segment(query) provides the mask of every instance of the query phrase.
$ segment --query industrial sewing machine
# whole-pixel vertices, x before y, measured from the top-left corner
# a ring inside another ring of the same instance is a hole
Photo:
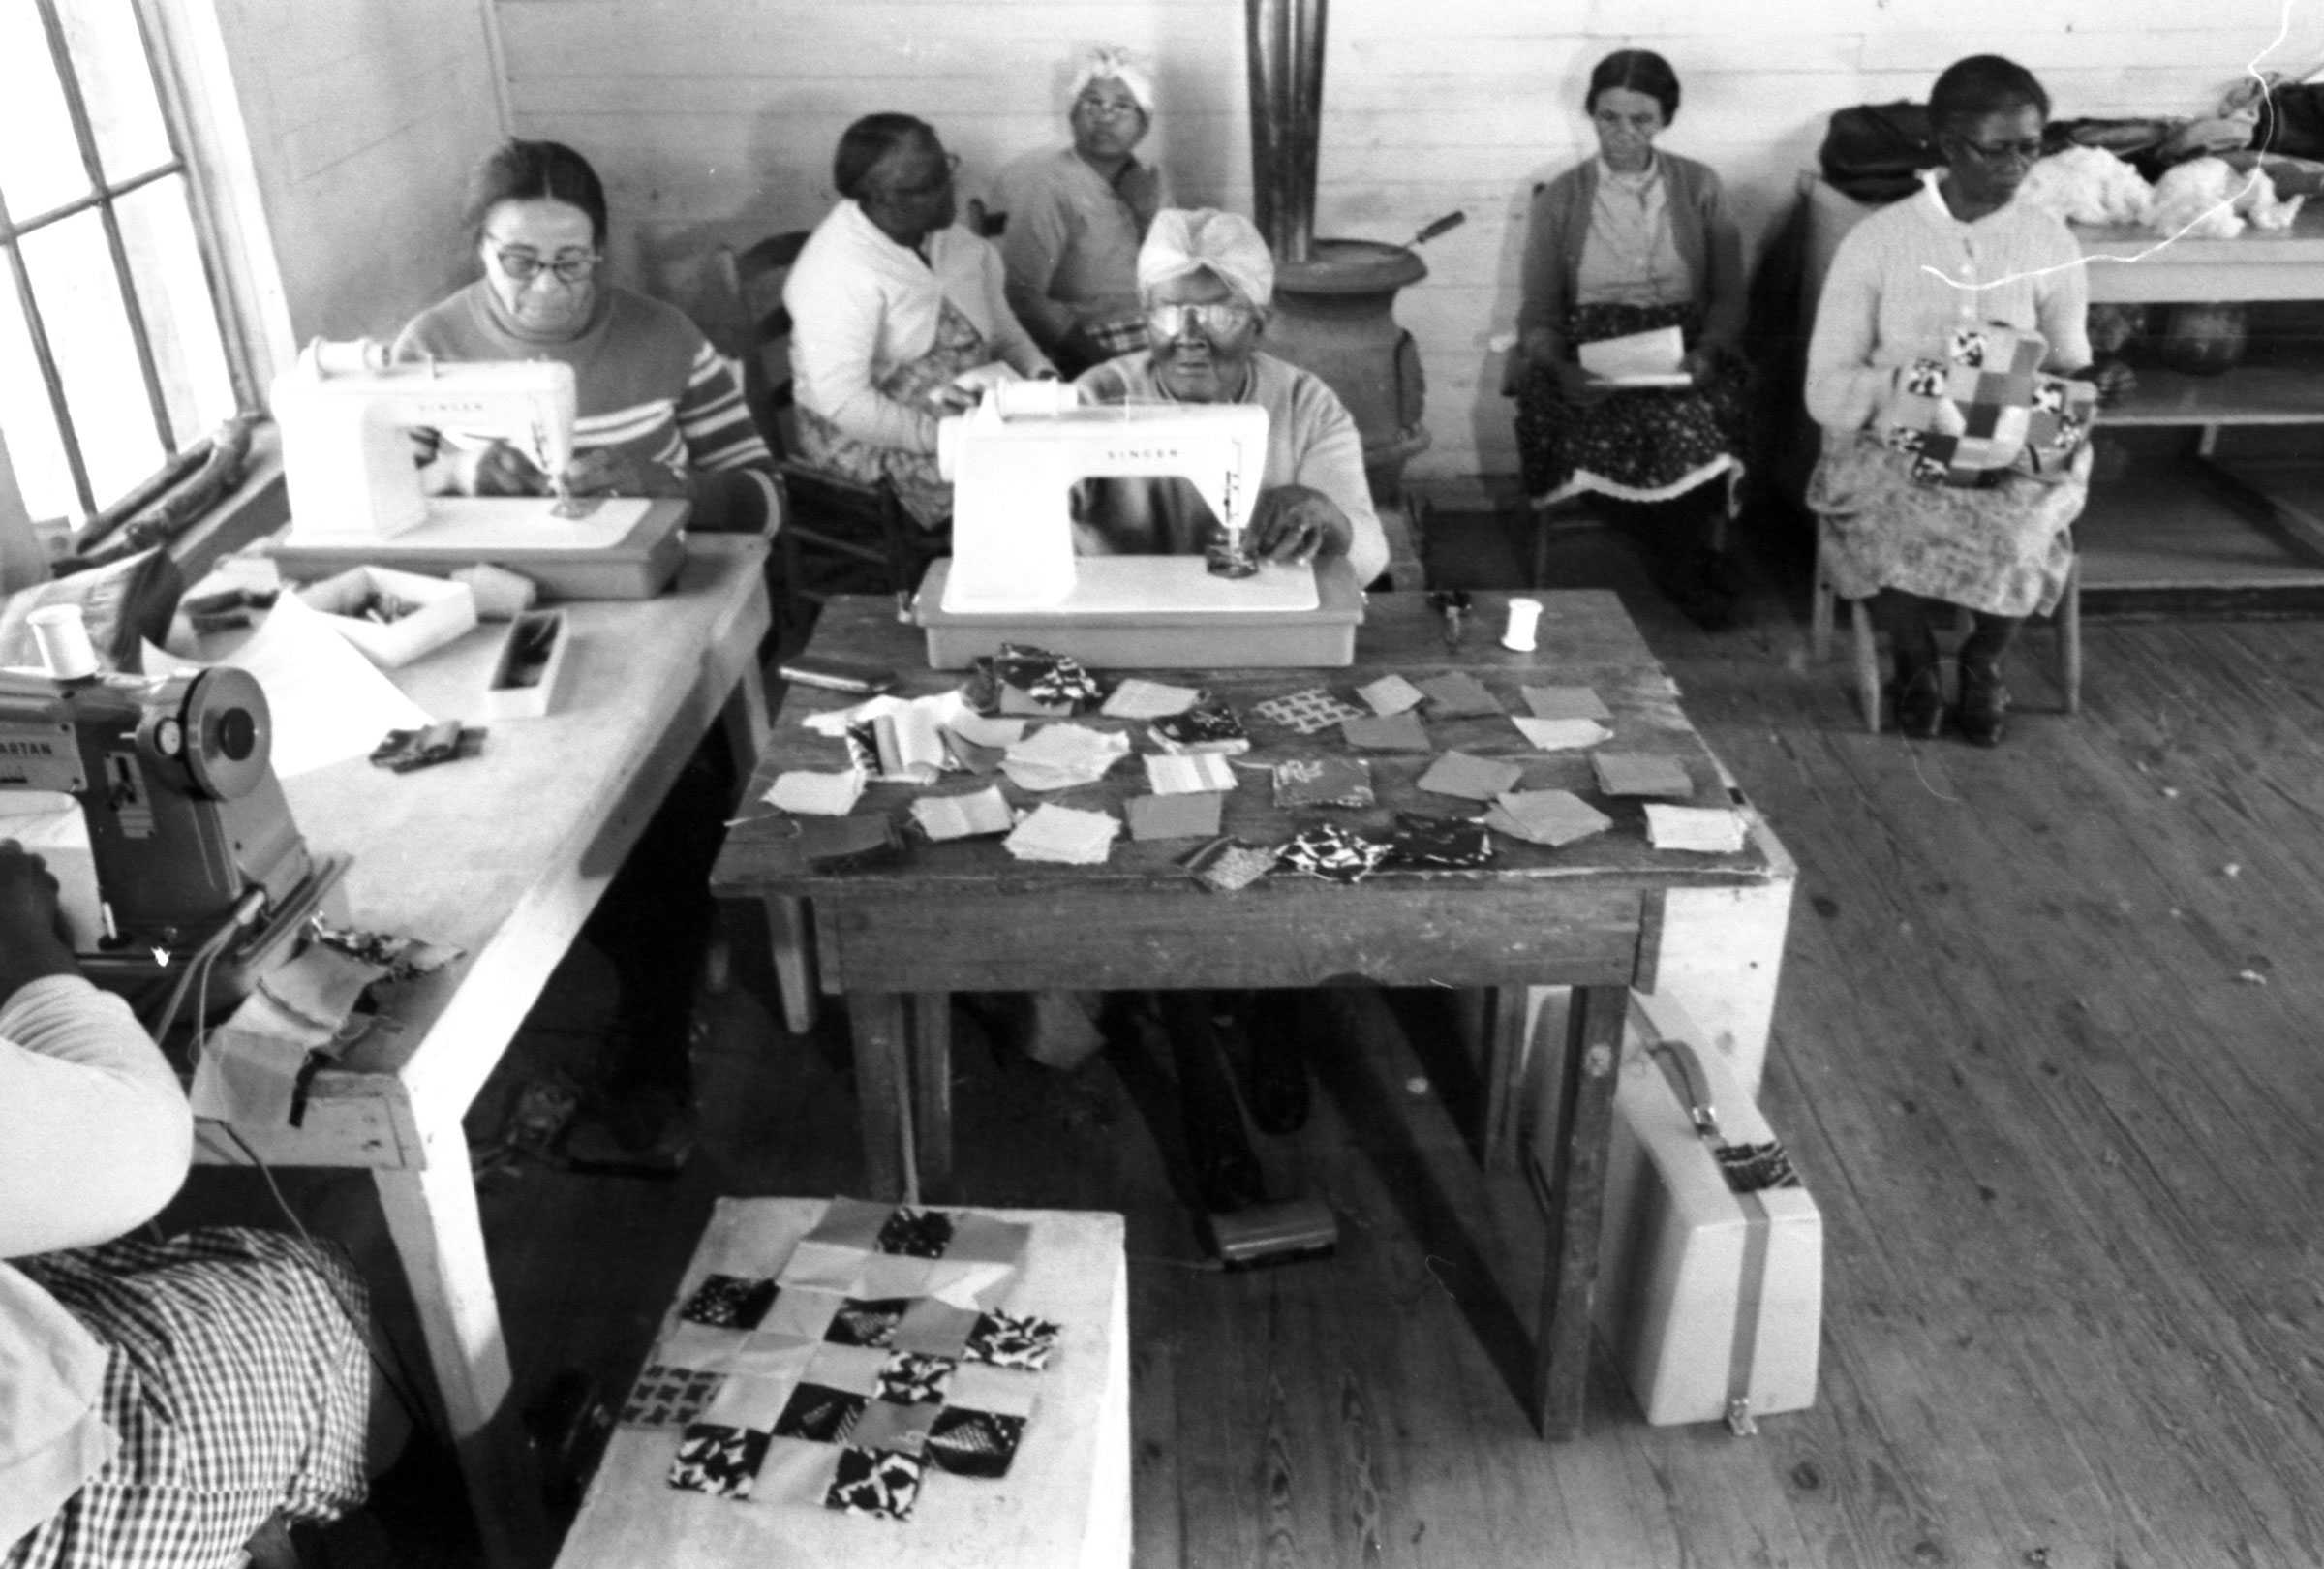
[[[0,793],[49,792],[73,798],[84,821],[96,886],[95,931],[69,919],[82,969],[96,984],[130,995],[168,987],[198,964],[212,1010],[237,1002],[260,973],[291,955],[299,935],[347,869],[347,858],[312,856],[294,824],[270,762],[271,723],[263,689],[244,670],[222,666],[161,678],[104,674],[74,680],[0,670]]]
[[[915,618],[928,631],[931,665],[956,668],[1006,642],[1031,643],[1088,661],[1158,667],[1348,664],[1361,600],[1345,562],[1250,565],[1245,539],[1267,456],[1268,415],[1249,404],[1080,406],[1071,386],[1030,381],[997,386],[973,411],[939,425],[939,472],[954,484],[953,555],[933,565],[914,603]],[[1193,485],[1221,523],[1221,538],[1209,555],[1076,555],[1073,488],[1084,479],[1105,477],[1179,477]]]
[[[270,404],[280,431],[292,525],[275,554],[292,575],[323,575],[362,564],[441,572],[485,561],[533,577],[547,594],[568,598],[647,598],[664,587],[683,556],[684,503],[635,498],[424,496],[410,431],[432,428],[449,441],[502,440],[525,455],[557,487],[573,458],[577,391],[571,367],[557,360],[390,363],[385,346],[371,340],[317,341],[273,385]]]

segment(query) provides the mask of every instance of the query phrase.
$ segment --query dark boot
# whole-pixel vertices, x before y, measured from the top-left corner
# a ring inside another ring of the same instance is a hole
[[[1974,630],[1961,647],[1958,721],[1964,738],[1976,745],[1995,748],[2004,739],[2008,693],[2001,676],[2000,663],[2022,620],[1978,612],[1974,616]]]
[[[1941,734],[1944,721],[1943,690],[1934,631],[1930,621],[1928,602],[1915,596],[1883,589],[1875,600],[1874,613],[1891,640],[1896,671],[1891,689],[1892,710],[1898,730],[1909,739],[1931,739]]]

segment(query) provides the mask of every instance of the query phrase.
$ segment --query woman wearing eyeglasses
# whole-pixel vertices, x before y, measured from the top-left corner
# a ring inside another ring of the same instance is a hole
[[[576,454],[562,480],[571,494],[688,498],[693,505],[692,529],[758,532],[776,517],[771,454],[752,423],[737,377],[695,325],[676,308],[609,283],[601,274],[608,209],[599,178],[581,154],[560,142],[511,139],[487,156],[472,174],[468,214],[482,268],[480,279],[414,318],[395,343],[396,358],[462,361],[554,358],[573,366],[577,385]],[[505,442],[446,431],[423,446],[426,483],[435,494],[540,495],[552,486],[532,456]]]
[[[1346,556],[1360,584],[1367,584],[1386,568],[1389,550],[1364,477],[1361,438],[1343,404],[1322,380],[1260,350],[1273,288],[1273,260],[1256,227],[1239,215],[1209,209],[1165,209],[1157,214],[1136,262],[1147,347],[1086,371],[1076,383],[1085,401],[1094,403],[1254,403],[1268,411],[1269,422],[1268,452],[1247,541],[1263,558],[1303,562],[1323,556]],[[1077,530],[1079,549],[1087,554],[1201,554],[1216,538],[1217,525],[1198,492],[1182,478],[1091,480]]]
[[[2095,383],[2101,402],[2129,385],[2125,366],[2095,367],[2086,327],[2087,277],[2077,243],[2058,218],[2013,200],[2040,149],[2050,100],[2031,72],[2002,57],[1980,54],[1954,63],[1933,84],[1928,111],[1945,166],[1924,173],[1924,189],[1864,219],[1841,241],[1824,279],[1809,351],[1805,402],[1825,436],[1807,500],[1824,522],[1822,558],[1829,582],[1842,599],[1868,599],[1894,650],[1893,719],[1908,737],[1936,737],[1953,718],[1966,740],[1989,747],[2003,740],[2007,700],[1999,665],[2025,615],[2056,606],[2072,560],[2067,529],[2084,506],[2090,462],[2087,446],[2060,445],[2055,464],[2010,441],[2009,380],[2034,381],[1988,358],[2024,334],[2038,334],[2039,370]],[[1958,701],[1948,710],[1933,628],[1959,608],[1971,611],[1974,628],[1960,649]]]
[[[832,177],[841,200],[814,231],[785,282],[782,297],[792,319],[791,356],[800,445],[808,461],[867,483],[887,481],[923,527],[941,527],[951,516],[951,488],[936,472],[936,425],[943,416],[973,407],[982,386],[997,379],[1055,375],[1054,367],[1008,308],[998,256],[985,239],[956,226],[956,157],[945,150],[932,128],[911,115],[882,112],[860,118],[841,135]]]
[[[1008,218],[999,239],[1009,303],[1034,338],[1068,376],[1143,346],[1145,335],[1135,275],[1137,252],[1155,213],[1171,201],[1160,169],[1134,154],[1150,127],[1154,99],[1153,80],[1119,49],[1094,50],[1077,71],[1068,95],[1072,145],[1019,160],[1002,172],[994,197]]]
[[[1696,622],[1714,631],[1731,623],[1736,594],[1730,563],[1710,548],[1742,470],[1743,366],[1738,348],[1746,299],[1741,235],[1714,169],[1653,145],[1679,109],[1680,83],[1668,62],[1651,50],[1624,49],[1605,57],[1592,72],[1584,102],[1599,153],[1535,191],[1525,252],[1519,344],[1505,372],[1504,392],[1517,399],[1514,426],[1527,493],[1538,510],[1585,494],[1633,528],[1663,591]],[[1576,356],[1580,345],[1673,328],[1682,336],[1681,385],[1615,387],[1585,370]]]

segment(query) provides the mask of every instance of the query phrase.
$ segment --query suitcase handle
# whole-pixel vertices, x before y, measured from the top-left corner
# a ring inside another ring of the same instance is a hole
[[[1697,1134],[1706,1142],[1717,1142],[1720,1137],[1715,1109],[1709,1097],[1708,1079],[1697,1054],[1691,1044],[1680,1040],[1659,1039],[1647,1047],[1649,1053],[1661,1060],[1664,1075],[1687,1110]]]

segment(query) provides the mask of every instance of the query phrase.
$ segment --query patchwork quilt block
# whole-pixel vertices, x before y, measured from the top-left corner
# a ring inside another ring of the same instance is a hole
[[[1901,368],[1881,423],[1883,443],[1907,462],[1914,481],[1931,485],[1976,486],[2012,468],[2038,475],[2063,472],[2085,442],[2096,405],[2096,386],[2040,371],[2049,345],[2039,334],[1991,323],[1954,328],[1939,355],[1923,356]]]

